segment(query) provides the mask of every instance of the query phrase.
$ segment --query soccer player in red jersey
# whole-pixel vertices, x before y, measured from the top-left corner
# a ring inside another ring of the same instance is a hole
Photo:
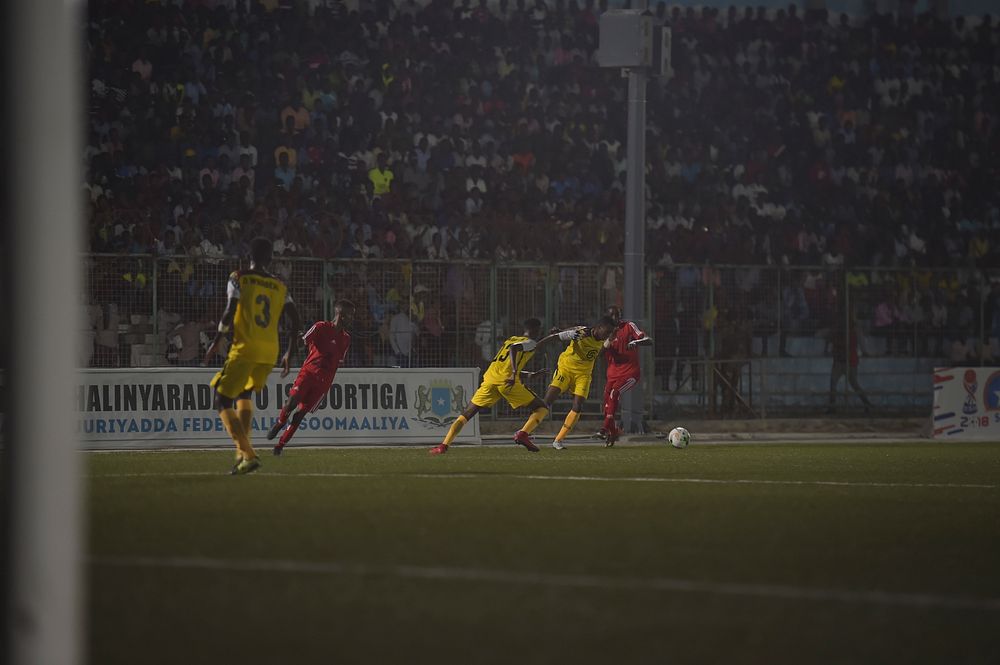
[[[597,436],[604,439],[607,447],[612,447],[622,433],[616,424],[616,414],[621,395],[637,385],[640,377],[640,368],[638,347],[652,345],[653,341],[632,321],[622,320],[620,307],[612,306],[607,309],[607,314],[616,324],[615,330],[605,342],[605,353],[607,360],[607,379],[604,395],[604,423]]]
[[[308,349],[308,354],[291,389],[289,398],[282,408],[277,421],[267,434],[268,441],[274,439],[283,427],[288,426],[273,449],[274,456],[280,456],[284,447],[296,431],[305,415],[313,411],[331,386],[338,368],[345,358],[351,344],[351,337],[347,330],[353,320],[356,309],[352,301],[340,300],[334,304],[334,317],[332,321],[318,321],[302,337]]]

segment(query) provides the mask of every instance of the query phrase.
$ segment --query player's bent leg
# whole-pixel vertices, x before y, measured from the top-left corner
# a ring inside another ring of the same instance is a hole
[[[441,444],[431,449],[429,453],[434,455],[446,453],[448,448],[461,431],[466,423],[478,413],[481,408],[475,404],[470,404],[464,413],[459,415],[451,425],[448,432]]]
[[[563,425],[552,443],[552,447],[557,450],[561,450],[565,449],[564,440],[572,430],[580,416],[586,396],[589,392],[590,382],[590,375],[585,375],[574,378],[573,399],[572,406],[564,421]]]
[[[300,402],[298,394],[293,393],[286,402],[281,409],[277,420],[270,429],[267,435],[267,440],[273,440],[281,429],[286,425],[290,416],[294,411],[296,407]]]
[[[606,439],[610,430],[614,428],[615,418],[618,405],[617,380],[613,378],[608,378],[605,386],[603,404],[602,402],[604,418],[601,430],[604,434],[602,438]]]
[[[619,377],[610,384],[612,388],[608,394],[605,407],[605,426],[609,434],[605,442],[606,447],[611,447],[615,444],[622,433],[616,422],[616,416],[622,395],[633,389],[638,382],[638,376]]]
[[[531,434],[542,422],[549,412],[549,408],[540,400],[537,398],[527,405],[531,412],[527,420],[519,431]]]
[[[244,447],[243,443],[244,435],[238,416],[233,408],[235,399],[222,394],[216,388],[213,399],[213,403],[226,430],[236,447],[235,463],[231,471],[235,473],[236,468],[244,458]]]
[[[616,416],[620,395],[619,389],[615,388],[609,392],[605,404],[603,428],[607,435],[605,438],[605,446],[610,447],[614,445],[621,433],[616,424]]]
[[[569,411],[559,432],[556,436],[552,443],[552,447],[557,450],[561,450],[565,449],[564,440],[572,430],[579,419],[580,415],[580,410],[574,410],[580,408],[574,402],[574,407]]]
[[[613,409],[611,403],[612,394],[616,385],[616,379],[608,377],[605,385],[604,394],[602,405],[604,417],[601,427],[595,435],[596,438],[607,441],[609,431],[614,425],[616,403]]]
[[[235,444],[238,450],[236,464],[238,465],[245,461],[254,459],[255,455],[252,450],[247,434],[235,410],[231,408],[219,408],[219,414],[220,418]],[[233,473],[236,474],[236,467],[233,467]]]
[[[274,448],[273,453],[276,456],[280,456],[284,448],[295,433],[309,410],[303,404],[299,404],[296,408],[296,410],[292,416],[287,428],[283,433],[279,441]]]
[[[514,438],[515,443],[522,446],[531,452],[538,452],[539,449],[530,434],[538,427],[549,411],[548,407],[540,400],[536,396],[526,405],[531,409],[531,413],[522,428],[515,433]]]
[[[253,381],[255,365],[238,358],[228,357],[221,370],[213,378],[210,384],[214,389],[214,404],[225,427],[237,448],[237,465],[233,467],[233,473],[237,473],[238,468],[242,462],[255,457],[250,443],[248,430],[244,427],[233,405],[241,395],[254,385]]]
[[[251,397],[252,393],[247,391],[238,397],[235,403],[236,412],[249,440],[251,440],[252,433],[253,403]]]
[[[553,385],[548,388],[543,398],[544,405],[551,409],[551,406],[563,391],[558,387]]]

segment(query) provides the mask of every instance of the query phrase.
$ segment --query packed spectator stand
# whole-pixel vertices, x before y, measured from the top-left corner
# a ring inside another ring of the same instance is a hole
[[[86,24],[90,111],[85,159],[90,249],[94,252],[168,257],[210,264],[244,253],[250,237],[271,236],[278,256],[335,259],[418,259],[608,263],[621,261],[624,208],[625,81],[595,63],[598,17],[607,3],[564,1],[362,2],[356,12],[337,2],[248,1],[158,2],[91,0]],[[988,269],[1000,265],[999,131],[1000,34],[991,18],[940,20],[931,15],[834,17],[818,12],[671,8],[660,2],[653,11],[674,30],[673,76],[649,83],[646,256],[651,270],[671,275],[666,310],[673,310],[685,289],[673,280],[676,264],[750,264],[787,272],[782,282],[766,284],[783,316],[809,322],[811,334],[840,316],[836,295],[824,302],[824,291],[854,280],[868,289],[857,316],[868,326],[929,323],[936,317],[969,329],[956,338],[996,336],[1000,294]],[[197,281],[200,268],[174,264],[189,294],[223,287]],[[751,310],[734,311],[739,293],[732,281],[731,300],[715,303],[733,316],[749,317]],[[209,320],[220,305],[213,301],[197,317]],[[925,354],[947,356],[944,340]],[[969,349],[968,357],[986,357],[984,348]],[[703,290],[704,270],[692,277]]]

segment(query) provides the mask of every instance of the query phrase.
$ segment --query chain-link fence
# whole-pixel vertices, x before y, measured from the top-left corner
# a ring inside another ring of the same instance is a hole
[[[930,403],[929,373],[934,364],[990,364],[1000,355],[1000,273],[978,270],[914,270],[871,268],[678,265],[652,269],[647,274],[647,316],[640,322],[656,341],[644,360],[644,394],[647,412],[659,418],[685,413],[721,417],[745,417],[818,412],[827,409],[917,411]],[[538,316],[547,327],[592,323],[611,304],[622,304],[623,274],[621,265],[379,261],[276,258],[273,269],[288,285],[305,325],[332,316],[333,302],[345,297],[358,305],[348,366],[487,366],[503,338],[520,332],[523,319]],[[198,365],[224,307],[227,275],[242,266],[240,259],[91,255],[86,260],[86,317],[80,361],[83,366],[110,367]],[[559,347],[539,353],[528,368],[554,368]],[[600,364],[595,374],[588,411],[597,411],[604,380]],[[547,387],[548,374],[528,384],[540,394]],[[518,417],[500,405],[494,417]],[[569,403],[557,402],[557,416]]]
[[[807,414],[835,411],[898,413],[926,412],[931,400],[930,372],[935,365],[983,365],[997,362],[1000,351],[1000,273],[980,270],[735,266],[673,266],[652,271],[652,316],[655,339],[653,414],[660,416],[684,412],[723,417]]]

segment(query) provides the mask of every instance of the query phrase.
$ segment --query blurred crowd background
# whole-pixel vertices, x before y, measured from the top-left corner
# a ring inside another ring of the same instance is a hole
[[[360,324],[373,336],[400,312],[416,330],[474,331],[480,322],[515,327],[513,310],[488,306],[504,296],[473,261],[541,264],[541,282],[586,304],[557,310],[568,318],[587,318],[620,297],[625,175],[625,80],[596,64],[598,21],[606,0],[501,0],[363,1],[354,9],[335,1],[181,1],[91,0],[85,27],[89,84],[85,191],[90,252],[118,255],[92,260],[90,297],[95,338],[114,327],[108,310],[123,319],[115,333],[208,326],[221,309],[225,273],[255,235],[270,236],[292,286],[320,317],[333,293],[356,297],[367,309]],[[829,355],[833,329],[852,311],[875,354],[985,362],[997,352],[1000,254],[999,132],[1000,32],[990,16],[943,19],[910,11],[859,18],[787,9],[681,8],[660,2],[650,9],[673,30],[673,75],[649,83],[646,245],[655,333],[667,346],[656,355],[709,355],[716,320],[739,323],[746,355]],[[115,354],[96,346],[90,364],[160,364],[168,341],[133,357],[119,338]],[[438,261],[435,277],[413,280],[411,264],[380,260]],[[424,364],[463,362],[461,350],[423,353]],[[152,290],[180,319],[154,323]],[[385,334],[367,361],[399,361]],[[416,314],[417,294],[440,320]],[[677,342],[682,324],[694,340]],[[520,285],[529,303],[535,285]]]

